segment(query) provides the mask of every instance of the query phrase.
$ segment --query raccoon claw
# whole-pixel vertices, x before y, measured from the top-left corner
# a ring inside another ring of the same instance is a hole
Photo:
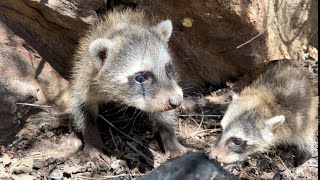
[[[111,163],[111,162],[110,158],[103,153],[102,150],[98,150],[97,148],[89,147],[85,147],[85,148],[82,154],[81,155],[80,160],[82,164],[85,164],[86,168],[90,168],[90,169],[99,171],[104,170],[108,170]]]
[[[169,159],[169,158],[171,159],[175,158],[184,154],[188,151],[190,151],[192,150],[181,145],[182,146],[174,150],[166,151],[166,152],[161,158],[161,163],[162,163]]]
[[[173,151],[167,152],[170,154],[170,158],[174,158],[180,156],[188,151],[187,149],[183,150]]]
[[[167,151],[160,159],[161,163],[163,163],[167,161],[168,159],[172,159],[178,157],[187,152],[188,151],[174,151],[170,152],[172,151]]]

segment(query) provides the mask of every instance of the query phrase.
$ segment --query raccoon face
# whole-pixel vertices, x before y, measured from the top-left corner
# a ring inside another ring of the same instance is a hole
[[[240,122],[235,121],[231,123],[231,124],[224,128],[222,133],[217,142],[212,149],[210,154],[213,158],[217,158],[220,161],[226,163],[230,163],[238,161],[242,161],[246,159],[250,155],[258,151],[259,150],[259,146],[261,142],[261,137],[259,131],[255,131],[252,124],[243,124]]]
[[[259,151],[264,151],[273,145],[274,137],[274,130],[279,127],[279,125],[283,123],[285,119],[283,115],[275,116],[272,117],[271,113],[266,105],[262,102],[254,97],[251,97],[247,99],[240,99],[230,105],[224,117],[221,122],[223,129],[222,133],[220,137],[215,145],[212,149],[210,156],[217,159],[222,162],[229,163],[238,161],[242,161],[248,158],[248,156],[253,154]]]
[[[104,93],[111,98],[110,100],[134,107],[146,112],[153,112],[166,111],[178,107],[182,103],[183,97],[182,89],[177,84],[173,67],[171,60],[171,56],[167,47],[167,42],[171,36],[172,28],[171,21],[167,20],[160,23],[156,26],[150,29],[134,28],[117,36],[112,39],[98,39],[92,42],[89,49],[93,62],[98,67],[99,71],[96,81],[102,89],[107,89],[110,91]]]

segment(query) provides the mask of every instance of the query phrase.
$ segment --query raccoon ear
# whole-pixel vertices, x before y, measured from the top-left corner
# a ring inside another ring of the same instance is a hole
[[[277,128],[277,126],[281,125],[285,120],[285,116],[283,115],[277,115],[279,116],[275,116],[266,121],[267,126],[271,128],[269,129],[273,129]]]
[[[105,60],[106,60],[108,51],[113,44],[111,40],[103,38],[101,38],[94,40],[89,46],[89,53],[91,57],[93,63],[96,68],[100,68]]]
[[[233,91],[231,91],[232,97],[232,101],[234,101],[238,99],[239,97],[239,95]]]
[[[165,40],[163,41],[168,42],[169,38],[171,37],[172,31],[173,27],[172,29],[172,24],[171,20],[165,20],[156,25],[155,30],[160,36],[162,40]]]
[[[232,101],[234,101],[238,99],[239,97],[239,95],[237,93],[233,92],[232,93]]]

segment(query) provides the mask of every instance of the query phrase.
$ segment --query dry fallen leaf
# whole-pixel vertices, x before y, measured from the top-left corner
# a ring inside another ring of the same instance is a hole
[[[308,47],[309,55],[311,58],[317,61],[318,61],[318,50],[314,47],[309,45]]]
[[[7,155],[12,159],[13,158],[15,154],[12,152],[7,152]]]
[[[0,152],[3,153],[7,150],[6,149],[4,146],[0,146]]]
[[[11,163],[11,159],[9,155],[5,153],[2,153],[2,159],[3,163],[5,166]]]
[[[193,23],[193,19],[189,17],[185,17],[182,21],[182,25],[185,27],[189,27],[188,28],[192,27]]]

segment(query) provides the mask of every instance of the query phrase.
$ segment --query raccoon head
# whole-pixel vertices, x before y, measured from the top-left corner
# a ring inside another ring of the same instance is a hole
[[[221,125],[223,129],[222,133],[212,150],[210,156],[217,159],[222,162],[229,163],[238,161],[242,161],[248,158],[248,156],[260,151],[264,151],[273,145],[275,139],[274,135],[274,131],[285,121],[285,117],[282,115],[273,115],[266,102],[257,96],[240,97],[236,100],[235,100],[229,105],[228,109],[221,122]]]
[[[182,89],[178,86],[176,81],[170,53],[168,49],[168,42],[172,32],[172,24],[170,20],[166,20],[153,27],[127,26],[111,38],[103,38],[97,39],[90,44],[89,51],[94,67],[98,69],[94,82],[99,88],[110,100],[130,106],[134,107],[146,112],[153,112],[166,111],[178,107],[182,103],[183,97]]]

